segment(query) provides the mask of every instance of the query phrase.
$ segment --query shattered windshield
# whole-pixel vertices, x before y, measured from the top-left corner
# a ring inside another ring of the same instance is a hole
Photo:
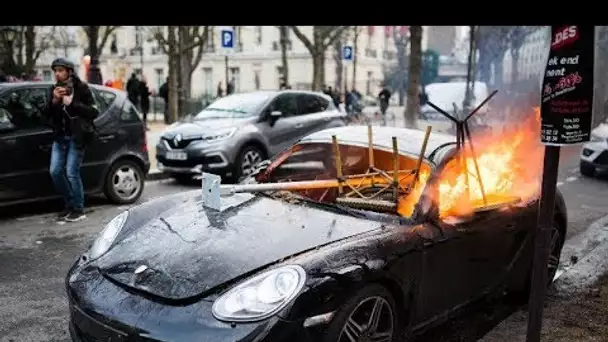
[[[371,160],[368,147],[353,146],[344,144],[339,144],[339,154],[335,151],[332,143],[301,143],[278,155],[265,170],[256,177],[257,183],[280,183],[279,189],[270,193],[274,197],[284,199],[302,198],[319,203],[335,205],[340,207],[396,215],[407,218],[411,217],[430,173],[430,167],[426,162],[422,162],[417,178],[416,171],[419,159],[402,155],[395,155],[391,152],[375,148]],[[395,165],[397,165],[397,187],[393,186]]]

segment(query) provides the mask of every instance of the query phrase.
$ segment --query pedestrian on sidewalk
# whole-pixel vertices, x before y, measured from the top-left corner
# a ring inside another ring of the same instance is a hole
[[[51,100],[43,110],[43,114],[52,128],[54,135],[54,141],[52,146],[50,162],[50,173],[56,190],[62,195],[65,207],[57,216],[58,221],[75,222],[86,218],[84,211],[84,191],[80,173],[86,147],[93,139],[93,120],[98,116],[98,110],[95,106],[92,93],[87,84],[81,80],[74,71],[74,64],[65,58],[58,58],[51,63],[56,82],[49,90]]]
[[[132,73],[131,77],[128,81],[126,87],[128,98],[137,108],[138,105],[139,94],[140,92],[139,83],[140,83],[137,77],[136,73]]]
[[[140,108],[142,112],[143,116],[144,126],[147,131],[149,130],[148,125],[147,116],[149,112],[150,106],[150,97],[151,93],[147,85],[146,79],[142,77],[142,79],[140,82],[140,95],[139,93],[140,101]]]
[[[165,83],[160,86],[159,91],[159,95],[164,101],[164,109],[163,113],[164,117],[164,122],[165,124],[169,124],[169,118],[168,101],[168,97],[169,93],[168,84],[169,79],[167,76]]]

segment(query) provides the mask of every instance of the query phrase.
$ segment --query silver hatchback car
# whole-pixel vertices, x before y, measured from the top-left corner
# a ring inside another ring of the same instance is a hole
[[[316,92],[293,90],[261,91],[231,95],[217,100],[197,114],[192,115],[172,126],[163,134],[156,147],[156,156],[159,170],[170,174],[179,181],[185,181],[204,171],[221,175],[235,181],[242,179],[252,172],[256,164],[287,148],[302,138],[314,132],[328,128],[344,126],[346,114],[338,110],[329,96]]]

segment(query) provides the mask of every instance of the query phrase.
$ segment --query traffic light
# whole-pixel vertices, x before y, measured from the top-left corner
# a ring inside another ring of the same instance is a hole
[[[432,83],[436,79],[438,75],[439,63],[439,55],[436,51],[432,50],[427,50],[422,53],[422,66],[421,79],[423,86]]]

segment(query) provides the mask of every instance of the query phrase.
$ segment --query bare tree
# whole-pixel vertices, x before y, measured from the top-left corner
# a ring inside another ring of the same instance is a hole
[[[360,35],[363,30],[363,26],[353,26],[352,28],[353,40],[353,59],[352,63],[353,67],[352,74],[352,80],[351,89],[355,90],[356,88],[357,76],[357,63],[358,47],[358,42]]]
[[[43,52],[47,51],[51,45],[56,30],[55,26],[46,27],[36,26],[18,26],[14,44],[14,50],[6,54],[13,57],[11,63],[14,70],[8,70],[9,73],[17,74],[24,73],[29,74],[33,73],[37,61]]]
[[[410,37],[409,36],[409,30],[401,29],[397,30],[395,26],[392,31],[393,40],[397,51],[396,55],[397,59],[398,87],[399,105],[402,106],[404,102],[405,92],[406,70],[408,70],[408,58],[407,49]]]
[[[88,47],[87,52],[91,60],[89,69],[88,82],[95,84],[101,84],[102,82],[101,75],[99,71],[99,58],[111,35],[119,26],[82,26],[83,29],[87,37],[88,43]]]
[[[287,55],[287,51],[289,42],[288,37],[289,26],[277,26],[280,36],[279,42],[281,51],[282,70],[283,76],[283,81],[285,85],[289,85],[289,68]]]
[[[51,45],[56,55],[61,55],[67,58],[69,55],[69,51],[70,47],[77,46],[76,42],[72,41],[73,37],[69,33],[66,26],[60,26],[56,28],[52,40]]]
[[[342,89],[344,82],[343,78],[344,72],[344,66],[342,52],[345,43],[344,34],[334,41],[332,45],[333,51],[333,57],[335,65],[335,80],[334,87],[337,92]]]
[[[512,26],[509,33],[510,51],[512,67],[511,70],[511,83],[514,84],[519,80],[519,69],[518,67],[521,48],[524,44],[527,37],[532,34],[538,31],[542,27],[538,26]]]
[[[305,36],[297,26],[290,26],[293,32],[309,51],[313,60],[313,69],[312,90],[320,90],[325,82],[325,54],[329,46],[333,44],[349,26],[313,26],[312,40]]]
[[[494,67],[494,85],[500,87],[503,83],[503,75],[504,71],[503,64],[504,57],[510,45],[510,37],[511,27],[507,26],[477,26],[475,36],[475,45],[479,53],[479,58],[478,65],[480,69],[479,78],[489,84],[492,70],[492,64]]]
[[[404,115],[406,127],[411,128],[415,127],[417,117],[419,110],[419,91],[421,84],[422,58],[422,36],[423,30],[422,26],[410,26],[410,47],[409,62],[408,77],[407,102]]]
[[[185,110],[186,99],[191,97],[191,82],[194,71],[202,59],[206,43],[209,38],[212,31],[211,26],[174,26],[162,27],[152,28],[152,35],[158,42],[163,52],[167,54],[169,61],[169,101],[170,115],[173,121],[178,118],[178,114]],[[172,91],[175,96],[171,97]]]

